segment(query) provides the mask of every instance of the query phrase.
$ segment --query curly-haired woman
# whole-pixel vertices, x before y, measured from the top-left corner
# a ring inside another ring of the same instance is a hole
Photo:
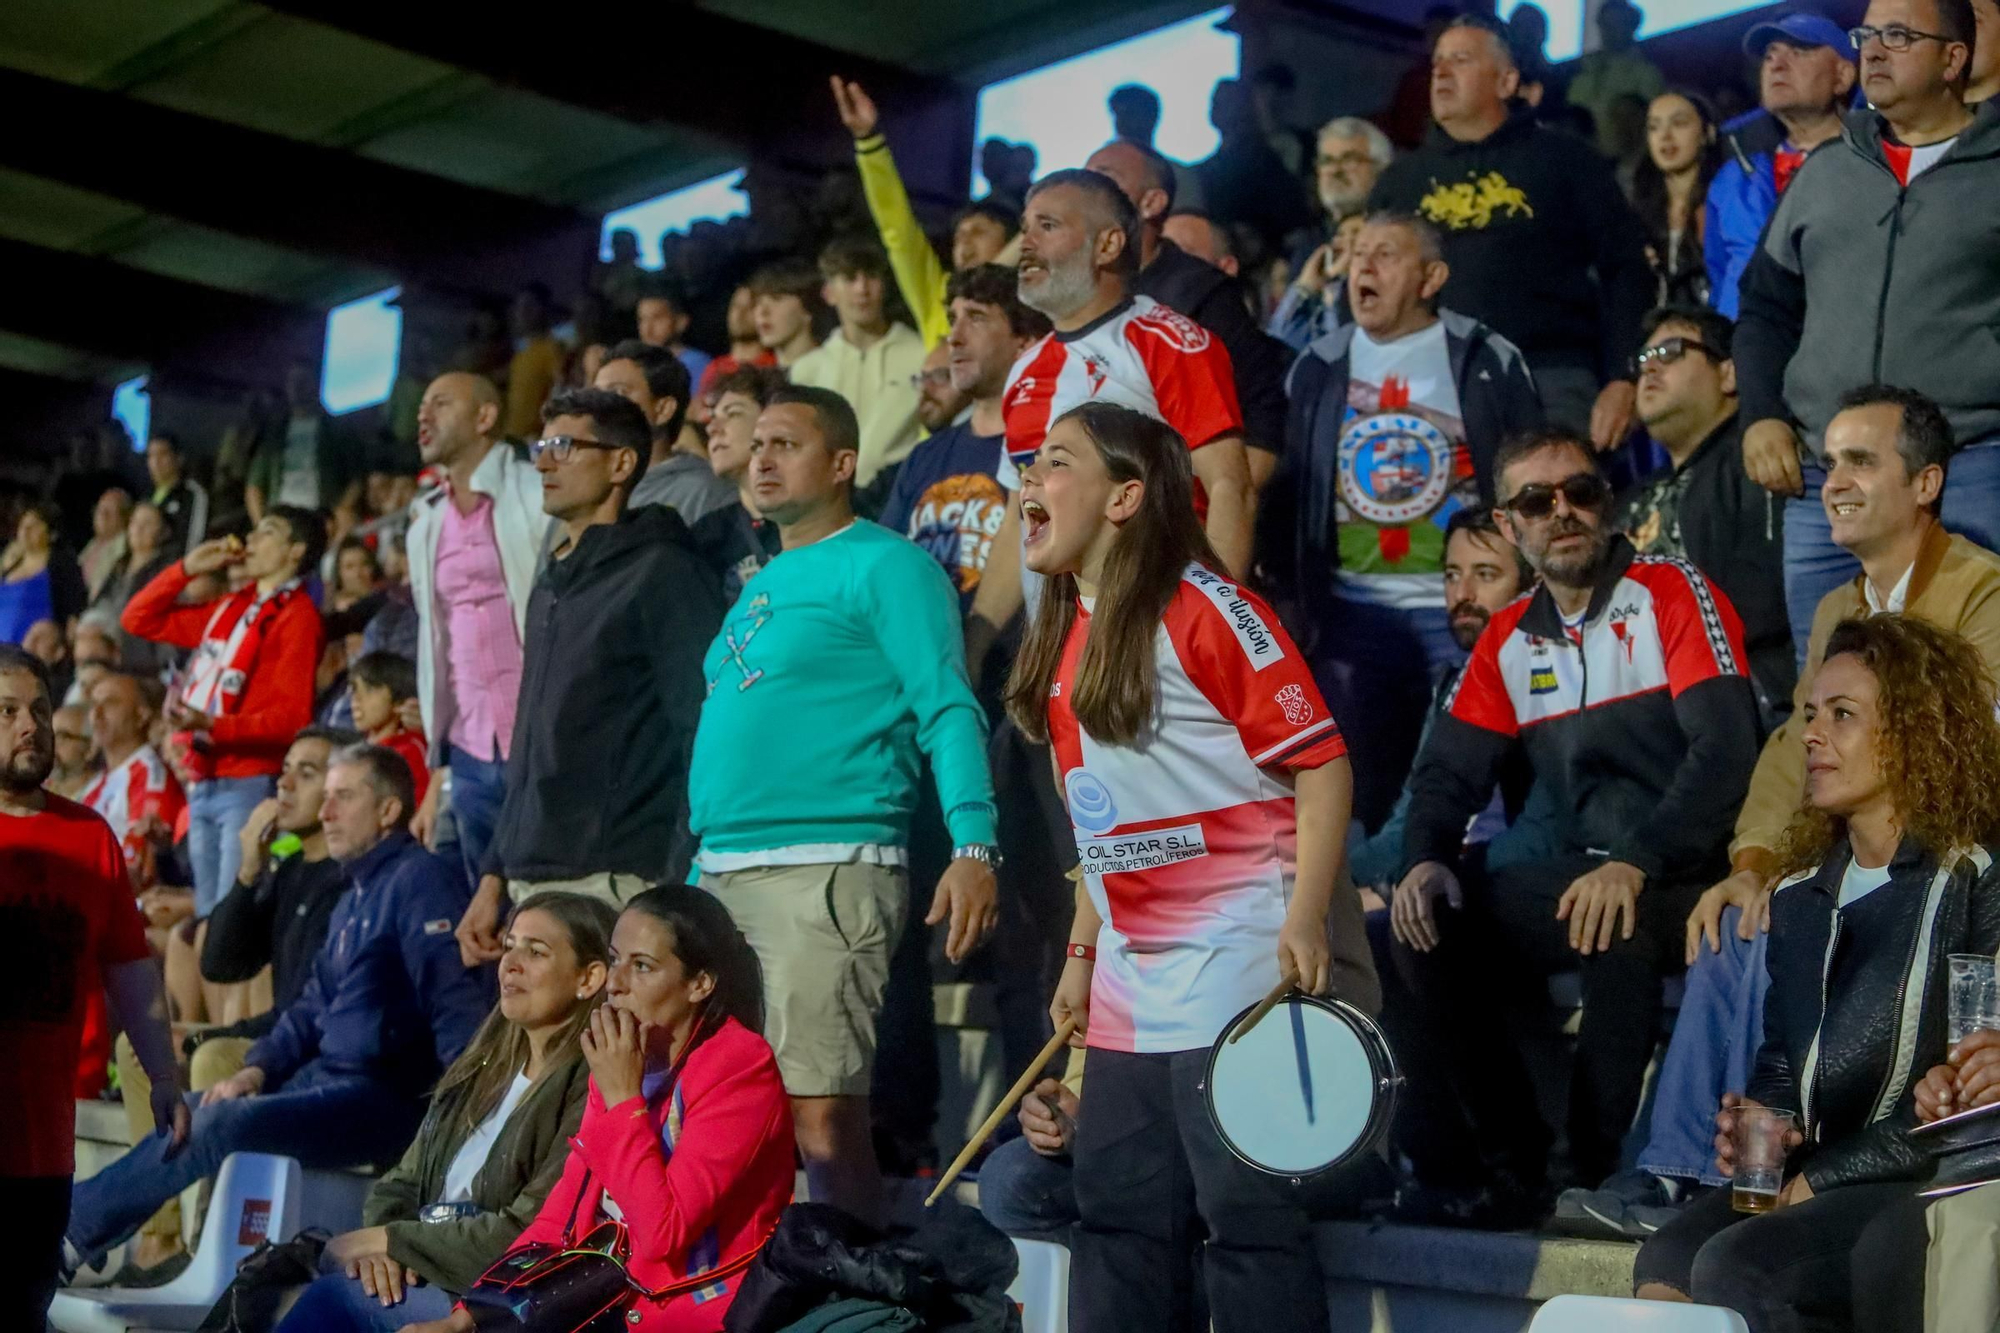
[[[1782,841],[1783,877],[1772,900],[1765,1038],[1745,1097],[1726,1096],[1717,1118],[1717,1169],[1732,1175],[1734,1125],[1741,1107],[1761,1105],[1793,1109],[1800,1119],[1776,1210],[1756,1216],[1735,1213],[1727,1189],[1705,1195],[1645,1243],[1634,1271],[1640,1296],[1729,1306],[1743,1315],[1753,1331],[1833,1328],[1884,1329],[1921,1327],[1923,1225],[1915,1190],[1928,1162],[1910,1140],[1918,1081],[1946,1055],[1947,954],[2000,948],[2000,875],[1991,838],[2000,826],[2000,724],[1995,721],[1995,685],[1965,639],[1915,618],[1887,615],[1845,622],[1834,629],[1803,714],[1807,778],[1805,800]]]

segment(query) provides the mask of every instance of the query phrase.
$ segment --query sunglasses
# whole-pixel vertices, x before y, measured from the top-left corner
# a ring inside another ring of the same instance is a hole
[[[1533,483],[1524,486],[1502,506],[1520,517],[1535,520],[1545,519],[1554,513],[1558,492],[1571,509],[1594,512],[1604,507],[1612,496],[1607,482],[1596,473],[1586,472],[1573,475],[1557,484]]]
[[[531,441],[528,447],[531,459],[538,462],[545,452],[551,454],[557,463],[567,463],[577,448],[589,448],[612,451],[629,447],[568,435],[556,435]]]
[[[1690,352],[1697,352],[1713,360],[1721,359],[1713,349],[1697,340],[1680,336],[1672,336],[1663,339],[1637,353],[1633,360],[1634,372],[1641,371],[1650,364],[1671,365],[1679,361]]]

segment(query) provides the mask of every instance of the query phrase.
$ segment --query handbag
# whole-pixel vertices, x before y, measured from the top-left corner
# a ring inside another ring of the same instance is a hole
[[[482,1333],[609,1333],[622,1327],[639,1298],[661,1301],[706,1287],[747,1268],[762,1250],[763,1242],[715,1269],[657,1288],[647,1288],[629,1274],[630,1234],[623,1220],[603,1220],[581,1237],[575,1237],[576,1215],[590,1187],[591,1176],[587,1171],[563,1230],[563,1242],[530,1244],[508,1253],[488,1269],[463,1296],[463,1304]]]

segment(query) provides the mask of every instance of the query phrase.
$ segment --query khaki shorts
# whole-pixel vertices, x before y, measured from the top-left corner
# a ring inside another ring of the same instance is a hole
[[[906,871],[899,867],[847,863],[755,868],[701,876],[700,886],[723,901],[759,959],[763,977],[766,1037],[774,1049],[786,1092],[795,1097],[868,1095],[876,1049],[876,1027],[888,978],[890,957],[904,926],[908,910]]]
[[[633,898],[650,887],[648,881],[640,875],[609,872],[602,872],[577,879],[532,881],[512,880],[507,882],[508,897],[517,908],[541,893],[555,891],[572,892],[604,902],[617,912]]]

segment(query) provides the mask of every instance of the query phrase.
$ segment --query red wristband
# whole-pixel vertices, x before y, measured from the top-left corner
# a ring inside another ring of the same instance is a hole
[[[1067,953],[1069,957],[1091,962],[1095,961],[1097,953],[1095,946],[1072,942],[1067,947]]]

